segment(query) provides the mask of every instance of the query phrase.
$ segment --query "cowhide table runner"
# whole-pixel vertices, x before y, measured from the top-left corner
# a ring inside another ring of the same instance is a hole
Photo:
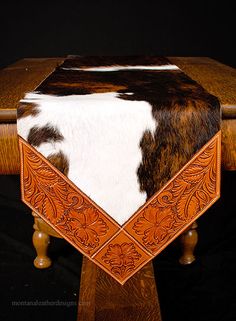
[[[70,243],[122,284],[143,266],[160,252],[203,213],[220,197],[220,106],[218,100],[166,59],[158,57],[70,57],[32,92],[26,94],[19,104],[17,123],[21,156],[21,178],[22,198],[25,203]]]

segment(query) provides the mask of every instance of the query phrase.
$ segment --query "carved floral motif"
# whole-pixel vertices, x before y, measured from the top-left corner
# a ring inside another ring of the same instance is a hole
[[[140,260],[141,254],[137,252],[133,243],[129,243],[125,242],[126,243],[118,244],[110,244],[106,253],[102,258],[106,264],[110,264],[111,272],[122,277],[135,269],[136,261]]]
[[[64,179],[55,171],[35,152],[24,144],[20,144],[23,151],[22,156],[24,158],[23,165],[23,180],[24,200],[30,205],[53,225],[66,235],[73,242],[81,247],[84,252],[89,253],[101,245],[101,237],[107,236],[105,240],[115,233],[108,233],[112,223],[108,221],[98,209],[81,194],[80,194]]]
[[[149,208],[145,209],[143,214],[137,221],[134,226],[134,229],[138,235],[143,235],[143,240],[145,244],[151,244],[155,241],[159,242],[163,240],[167,234],[168,233],[168,229],[171,229],[173,225],[174,220],[174,216],[172,211],[170,207],[166,211],[164,210],[157,211],[156,209],[152,207],[147,207]]]
[[[217,159],[218,155],[217,151],[218,145],[214,139],[207,147],[171,181],[166,185],[164,189],[154,196],[151,202],[140,212],[126,229],[130,233],[154,254],[181,229],[188,223],[193,221],[193,218],[203,211],[206,206],[219,195],[217,177],[218,162]],[[134,233],[130,231],[131,227]]]
[[[99,236],[101,236],[106,235],[108,228],[108,226],[104,221],[99,215],[98,211],[94,210],[90,208],[86,208],[83,212],[79,212],[75,213],[74,217],[70,219],[70,225],[71,231],[81,242],[81,243],[91,247],[94,248],[98,245],[100,241]]]

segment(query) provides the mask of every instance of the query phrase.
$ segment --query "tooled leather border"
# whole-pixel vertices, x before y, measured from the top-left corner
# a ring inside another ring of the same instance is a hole
[[[19,136],[19,141],[21,160],[21,182],[22,200],[59,234],[76,248],[113,277],[120,283],[123,284],[144,265],[159,253],[212,205],[220,196],[220,187],[221,147],[220,142],[221,134],[220,130],[209,142],[202,147],[186,165],[135,213],[125,224],[121,226],[59,171],[45,158],[23,139]]]

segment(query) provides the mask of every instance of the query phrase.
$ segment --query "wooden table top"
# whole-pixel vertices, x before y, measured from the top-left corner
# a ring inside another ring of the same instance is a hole
[[[18,61],[4,69],[0,70],[0,174],[15,174],[19,173],[19,153],[16,126],[16,110],[19,100],[24,97],[25,93],[32,91],[46,78],[52,73],[57,66],[63,63],[66,57],[56,57],[52,58],[26,58]],[[207,57],[168,57],[172,63],[180,67],[188,76],[201,84],[210,93],[218,97],[221,103],[223,120],[221,125],[222,131],[222,164],[224,169],[231,170],[236,170],[236,70],[232,68]]]
[[[28,58],[22,59],[9,66],[4,69],[0,70],[0,122],[9,123],[16,122],[16,110],[19,100],[23,97],[25,93],[33,90],[59,65],[66,59],[62,57],[56,57],[54,58]],[[214,95],[217,96],[221,103],[223,118],[236,118],[236,70],[232,68],[207,57],[168,57],[171,61],[183,70],[186,74],[199,83],[209,92]]]

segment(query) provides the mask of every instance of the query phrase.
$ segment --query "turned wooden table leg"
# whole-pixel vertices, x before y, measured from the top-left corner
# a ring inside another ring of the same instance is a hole
[[[41,269],[48,268],[51,264],[51,260],[47,255],[48,246],[50,242],[50,236],[46,233],[44,231],[40,230],[40,226],[39,222],[40,218],[33,211],[32,215],[34,216],[34,226],[33,226],[35,230],[33,234],[33,244],[36,250],[37,256],[34,261],[34,266],[37,268]]]
[[[180,264],[186,265],[187,264],[191,264],[195,259],[194,252],[196,245],[198,241],[198,234],[196,229],[197,227],[197,223],[195,222],[180,236],[180,240],[182,249],[182,255],[179,260]]]

